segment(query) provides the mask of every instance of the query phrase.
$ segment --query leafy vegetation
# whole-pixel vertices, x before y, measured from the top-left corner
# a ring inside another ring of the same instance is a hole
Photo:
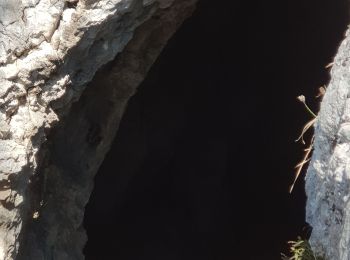
[[[288,243],[290,246],[290,256],[285,256],[287,255],[282,254],[282,260],[325,260],[324,258],[319,256],[315,256],[314,252],[312,250],[310,245],[308,241],[300,238],[299,236],[297,240],[298,241],[289,241]]]

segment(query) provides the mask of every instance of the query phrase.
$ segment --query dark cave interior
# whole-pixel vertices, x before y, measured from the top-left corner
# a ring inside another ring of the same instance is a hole
[[[280,252],[286,252],[286,242],[309,232],[305,222],[303,176],[297,182],[294,192],[290,195],[287,190],[294,176],[294,166],[302,159],[304,146],[294,142],[303,126],[311,118],[295,97],[303,93],[312,109],[318,111],[319,100],[315,99],[318,88],[329,81],[329,72],[325,67],[332,60],[347,27],[348,19],[348,5],[346,0],[240,1],[212,1],[200,0],[195,14],[187,20],[165,48],[136,94],[130,101],[113,145],[95,179],[95,188],[86,209],[84,224],[89,237],[85,250],[86,260],[114,259],[127,260],[246,259],[280,259]]]

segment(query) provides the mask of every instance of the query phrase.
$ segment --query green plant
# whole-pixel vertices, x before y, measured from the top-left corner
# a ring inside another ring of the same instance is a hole
[[[297,241],[289,241],[288,243],[290,246],[290,256],[285,256],[287,255],[282,254],[282,260],[324,260],[324,258],[319,256],[315,256],[314,252],[312,250],[310,245],[308,241],[298,237]]]

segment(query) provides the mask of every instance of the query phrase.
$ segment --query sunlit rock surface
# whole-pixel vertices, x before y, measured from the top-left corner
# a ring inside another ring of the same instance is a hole
[[[310,240],[312,246],[317,254],[331,260],[346,260],[350,259],[350,55],[350,35],[348,31],[344,40],[341,44],[337,54],[335,58],[333,67],[331,71],[331,79],[321,105],[315,126],[315,135],[314,150],[311,162],[306,175],[306,191],[307,197],[306,220],[313,228]]]
[[[0,259],[83,259],[82,249],[87,239],[82,224],[84,210],[93,186],[93,178],[111,143],[128,100],[133,94],[169,38],[187,17],[192,13],[196,0],[59,0],[9,0],[0,2],[0,226]],[[94,78],[93,82],[86,86]]]

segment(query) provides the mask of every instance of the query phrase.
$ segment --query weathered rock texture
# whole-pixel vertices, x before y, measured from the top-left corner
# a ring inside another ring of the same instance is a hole
[[[109,148],[128,100],[133,94],[166,42],[184,20],[193,10],[196,0],[56,0],[9,0],[0,2],[0,226],[0,259],[83,259],[82,249],[87,239],[82,225],[84,210],[93,186],[93,178]],[[93,82],[87,86],[94,76]]]
[[[306,220],[313,228],[310,242],[318,255],[323,256],[327,259],[338,260],[346,260],[350,259],[350,31],[348,31],[345,39],[342,43],[335,58],[333,67],[331,71],[331,79],[325,95],[322,102],[315,127],[315,132],[314,151],[306,177],[306,189],[307,197]]]

